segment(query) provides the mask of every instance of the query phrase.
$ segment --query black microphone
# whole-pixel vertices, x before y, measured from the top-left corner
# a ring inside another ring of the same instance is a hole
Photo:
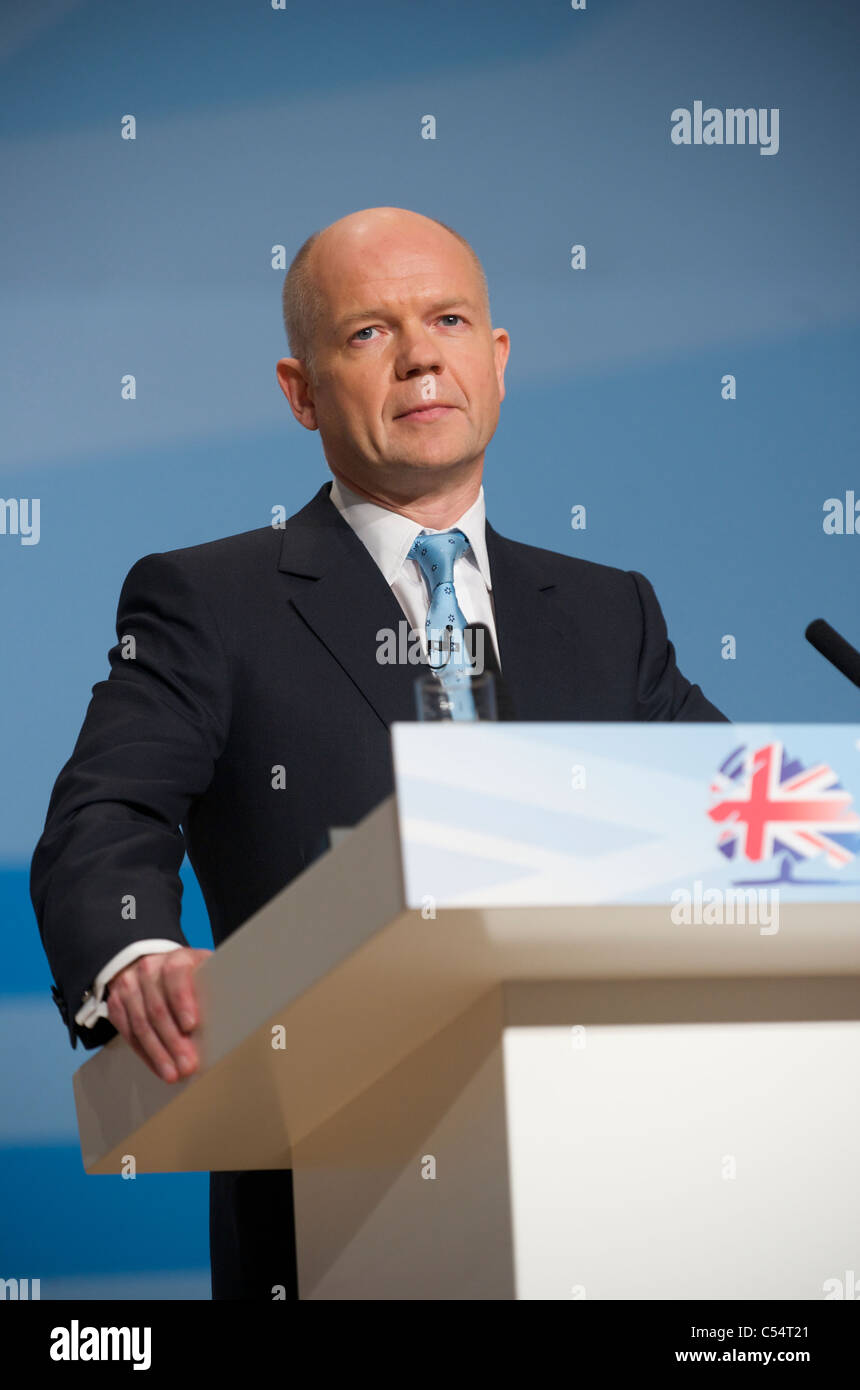
[[[822,619],[816,619],[808,625],[805,632],[806,637],[813,647],[854,684],[860,688],[860,653],[837,632],[832,626]]]
[[[473,667],[480,661],[484,669],[493,676],[496,694],[497,713],[499,721],[515,719],[515,715],[507,686],[502,678],[491,631],[485,623],[467,624],[464,633],[464,639],[466,646],[466,655]]]

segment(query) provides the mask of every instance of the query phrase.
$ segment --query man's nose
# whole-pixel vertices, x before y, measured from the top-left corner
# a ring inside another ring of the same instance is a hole
[[[439,346],[426,332],[418,331],[402,339],[397,354],[397,368],[399,375],[404,378],[430,372],[440,373],[443,368]]]

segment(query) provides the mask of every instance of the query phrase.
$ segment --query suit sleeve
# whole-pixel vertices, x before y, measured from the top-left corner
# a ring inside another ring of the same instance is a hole
[[[668,636],[665,620],[652,585],[642,574],[631,570],[630,576],[634,584],[641,609],[643,626],[637,677],[637,700],[640,719],[697,722],[731,722],[705,696],[698,685],[690,683],[678,669],[674,647]]]
[[[97,974],[114,955],[138,940],[158,938],[187,946],[180,924],[182,885],[178,874],[185,848],[181,827],[190,804],[208,788],[229,728],[231,684],[224,645],[214,615],[179,563],[172,556],[155,554],[136,562],[122,587],[117,614],[117,644],[109,651],[110,677],[96,684],[77,743],[52,792],[43,833],[32,857],[30,887],[43,944],[56,984],[51,990],[75,1047],[77,1035],[88,1048],[100,1046],[116,1034],[106,1018],[90,1028],[76,1026],[74,1016],[88,1000]]]

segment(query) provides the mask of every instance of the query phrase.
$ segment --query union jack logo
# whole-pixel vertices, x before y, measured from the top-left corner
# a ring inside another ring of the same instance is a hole
[[[707,814],[715,823],[724,825],[716,845],[726,858],[742,857],[757,863],[783,854],[796,862],[824,855],[829,866],[843,867],[860,853],[860,817],[852,808],[852,794],[841,785],[836,772],[824,762],[805,768],[800,761],[789,759],[781,742],[776,741],[753,750],[740,746],[721,766],[710,789],[716,800]]]

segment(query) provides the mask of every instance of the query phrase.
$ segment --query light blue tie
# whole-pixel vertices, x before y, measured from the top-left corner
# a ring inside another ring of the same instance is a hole
[[[451,704],[450,714],[454,720],[473,720],[477,718],[470,683],[470,666],[464,636],[467,623],[457,599],[453,576],[455,561],[464,555],[469,548],[469,541],[463,532],[457,529],[433,534],[422,533],[415,540],[409,554],[418,564],[427,579],[430,591],[430,600],[426,623],[426,630],[430,670],[435,671]]]

